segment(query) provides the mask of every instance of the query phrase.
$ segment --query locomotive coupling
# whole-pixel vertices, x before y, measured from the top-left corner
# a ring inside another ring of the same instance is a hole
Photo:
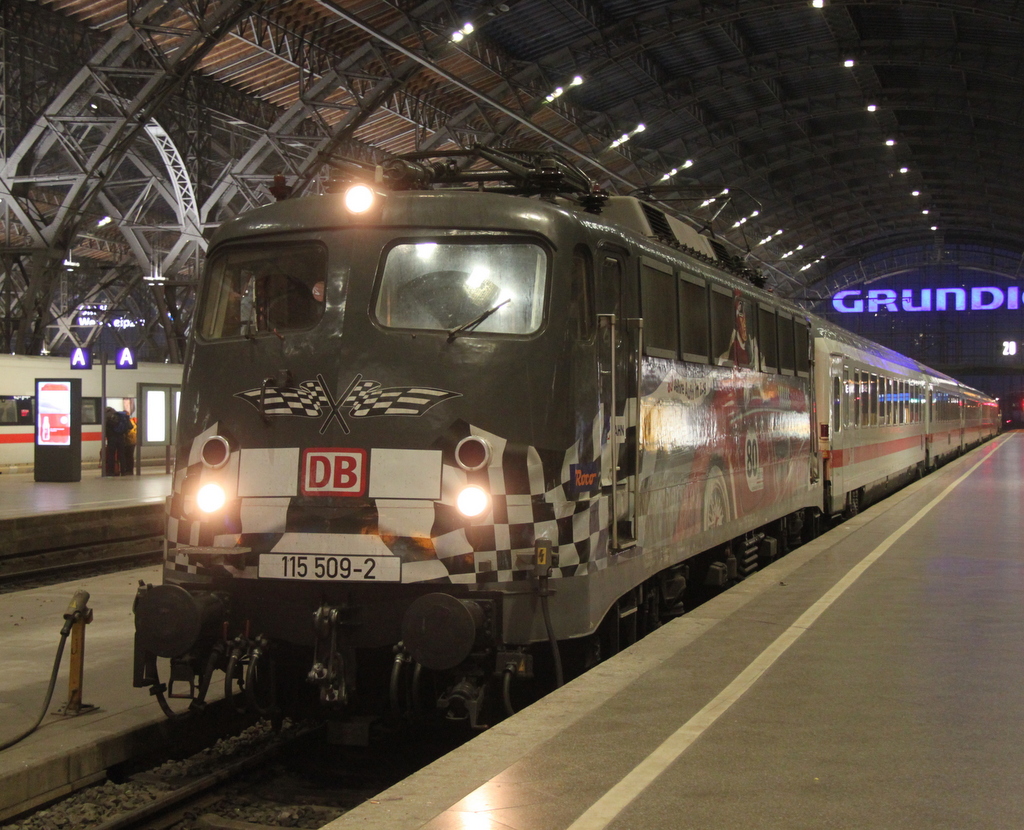
[[[204,633],[208,633],[216,629],[224,618],[225,609],[222,600],[213,593],[191,594],[180,586],[169,584],[156,586],[146,585],[140,587],[135,600],[135,621],[137,645],[158,657],[169,658],[178,657],[187,653]]]

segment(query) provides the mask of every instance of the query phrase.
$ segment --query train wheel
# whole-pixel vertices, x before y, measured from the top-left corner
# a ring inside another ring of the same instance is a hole
[[[710,469],[705,486],[703,502],[703,530],[724,525],[730,518],[729,500],[725,477],[720,467],[715,466]]]

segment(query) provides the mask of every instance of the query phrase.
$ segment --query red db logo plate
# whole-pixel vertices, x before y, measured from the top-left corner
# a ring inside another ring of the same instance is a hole
[[[366,490],[367,456],[366,451],[362,449],[328,448],[312,448],[304,451],[302,459],[302,494],[309,496],[333,496],[356,497],[364,495]]]

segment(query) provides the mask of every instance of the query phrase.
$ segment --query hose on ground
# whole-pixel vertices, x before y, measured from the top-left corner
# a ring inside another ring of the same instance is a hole
[[[61,661],[67,638],[75,621],[75,617],[67,617],[60,633],[60,640],[57,650],[44,702],[38,718],[32,726],[24,732],[12,739],[0,744],[0,752],[18,743],[38,729],[48,710],[55,687]]]

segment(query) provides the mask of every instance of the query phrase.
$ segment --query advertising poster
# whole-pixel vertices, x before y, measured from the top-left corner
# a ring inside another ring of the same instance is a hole
[[[38,445],[43,446],[69,446],[71,442],[71,408],[72,402],[71,383],[67,381],[50,381],[39,382],[37,389],[38,424]]]

